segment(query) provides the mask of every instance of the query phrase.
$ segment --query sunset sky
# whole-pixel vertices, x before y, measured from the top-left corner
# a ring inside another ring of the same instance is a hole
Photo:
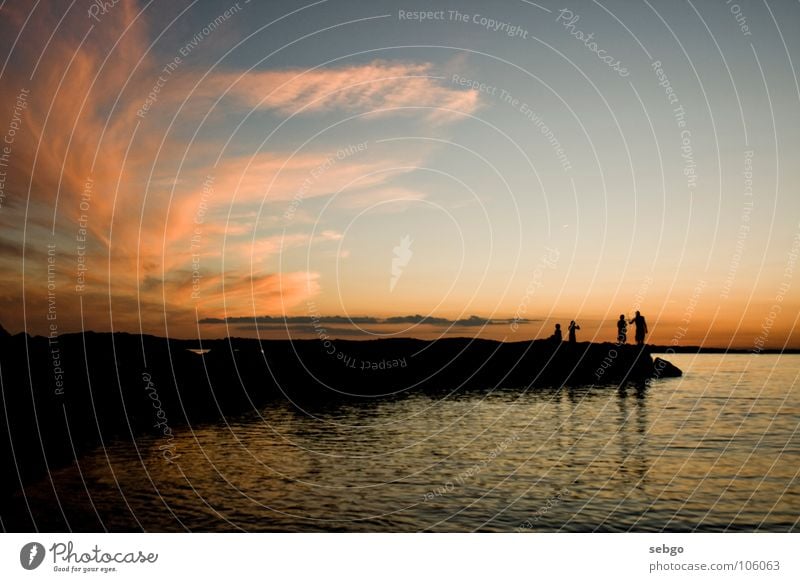
[[[548,336],[555,322],[579,321],[581,340],[612,341],[616,318],[640,308],[650,324],[649,343],[744,347],[800,347],[800,163],[800,87],[792,69],[800,62],[797,3],[777,1],[748,12],[749,4],[670,2],[415,2],[134,2],[5,2],[0,9],[0,44],[7,59],[0,68],[0,323],[13,334],[113,330],[183,337],[292,337],[473,336],[513,341]],[[424,22],[414,19],[418,10],[432,11]]]

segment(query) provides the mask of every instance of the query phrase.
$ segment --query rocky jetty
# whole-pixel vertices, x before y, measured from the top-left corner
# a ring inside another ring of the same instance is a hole
[[[0,374],[2,393],[0,420],[0,456],[5,494],[46,475],[48,470],[68,463],[82,452],[117,438],[132,439],[141,434],[164,434],[173,427],[241,414],[280,400],[324,402],[330,400],[399,398],[422,391],[446,394],[459,391],[514,389],[526,390],[563,385],[645,383],[648,379],[678,376],[681,371],[662,359],[653,360],[647,348],[601,344],[536,341],[506,343],[456,338],[432,342],[412,339],[361,341],[326,340],[266,341],[233,338],[200,342],[118,333],[66,334],[53,339],[19,334],[11,336],[0,330]]]

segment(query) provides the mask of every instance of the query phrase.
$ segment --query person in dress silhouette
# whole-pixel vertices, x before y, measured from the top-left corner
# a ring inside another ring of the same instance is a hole
[[[563,338],[560,324],[555,324],[555,327],[553,335],[549,338],[554,342],[561,342]]]
[[[648,331],[646,322],[644,316],[641,315],[639,311],[636,311],[636,316],[628,323],[635,324],[636,328],[635,335],[635,340],[637,345],[640,346],[644,345],[645,336]]]
[[[568,329],[568,337],[569,343],[576,343],[576,331],[582,329],[576,324],[574,320],[570,322]]]
[[[626,319],[624,314],[621,314],[617,323],[617,327],[618,333],[617,340],[619,344],[625,344],[627,341],[627,324]]]

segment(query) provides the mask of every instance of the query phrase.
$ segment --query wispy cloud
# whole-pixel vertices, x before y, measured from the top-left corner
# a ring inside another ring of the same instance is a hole
[[[477,91],[460,89],[444,82],[430,63],[415,63],[375,61],[367,64],[330,68],[296,69],[276,71],[260,71],[242,75],[232,73],[215,76],[203,91],[215,97],[225,92],[252,108],[274,110],[287,115],[304,112],[320,112],[334,110],[352,112],[399,113],[405,108],[430,108],[425,114],[429,119],[443,122],[457,119],[460,114],[472,114],[479,107],[479,95]]]
[[[527,319],[508,319],[486,318],[474,315],[461,319],[453,319],[415,314],[416,315],[396,316],[382,318],[367,316],[348,317],[335,315],[314,317],[308,316],[271,316],[267,315],[255,316],[244,316],[220,318],[210,317],[199,320],[200,324],[214,325],[221,324],[235,325],[240,324],[285,325],[320,323],[339,325],[359,324],[380,325],[416,325],[420,324],[444,327],[449,326],[455,326],[470,327],[488,325],[506,325],[514,321],[521,323],[530,323],[539,320]]]
[[[79,235],[86,263],[84,299],[96,309],[86,311],[86,326],[106,329],[113,316],[116,329],[137,329],[140,313],[146,329],[169,320],[194,323],[194,311],[221,317],[257,311],[285,312],[320,292],[320,274],[309,270],[271,271],[263,259],[298,246],[334,243],[342,236],[330,228],[313,237],[295,231],[309,221],[304,203],[338,194],[340,208],[351,209],[393,198],[412,199],[423,194],[400,190],[392,180],[422,163],[426,152],[376,147],[335,164],[322,145],[296,153],[286,146],[266,151],[244,141],[212,165],[224,145],[213,132],[199,133],[190,144],[188,140],[221,94],[227,94],[212,114],[243,116],[254,109],[279,115],[317,116],[327,114],[412,115],[423,123],[447,123],[478,109],[479,94],[442,81],[430,63],[378,61],[321,68],[249,71],[193,69],[188,61],[170,73],[145,113],[141,110],[166,65],[151,47],[153,33],[137,2],[116,4],[92,30],[84,9],[36,8],[3,5],[0,34],[20,40],[0,84],[0,118],[10,119],[16,94],[23,88],[31,93],[12,152],[6,187],[8,196],[0,214],[4,249],[12,255],[0,277],[0,304],[12,316],[11,326],[22,327],[18,309],[13,308],[19,289],[23,243],[28,258],[40,257],[46,240],[57,244],[62,325],[76,328],[79,294],[74,293]],[[292,201],[299,201],[287,236],[279,235],[287,220],[258,214],[261,208],[281,215]],[[45,277],[46,261],[29,261],[25,267],[27,280]],[[28,284],[29,306],[45,305],[44,285]],[[203,181],[213,173],[213,195],[204,198]],[[200,284],[200,300],[186,300]],[[28,241],[21,241],[22,223],[28,226]],[[30,191],[30,205],[20,203]]]

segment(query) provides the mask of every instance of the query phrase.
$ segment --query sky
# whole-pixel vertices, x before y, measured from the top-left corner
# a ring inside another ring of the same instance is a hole
[[[513,341],[547,337],[556,323],[579,322],[579,340],[614,341],[616,320],[640,310],[647,318],[651,343],[766,348],[800,347],[800,235],[798,75],[800,6],[795,2],[493,2],[190,2],[88,2],[3,2],[0,14],[0,322],[8,331],[45,335],[87,330],[141,332],[172,337],[346,338],[475,336]]]

